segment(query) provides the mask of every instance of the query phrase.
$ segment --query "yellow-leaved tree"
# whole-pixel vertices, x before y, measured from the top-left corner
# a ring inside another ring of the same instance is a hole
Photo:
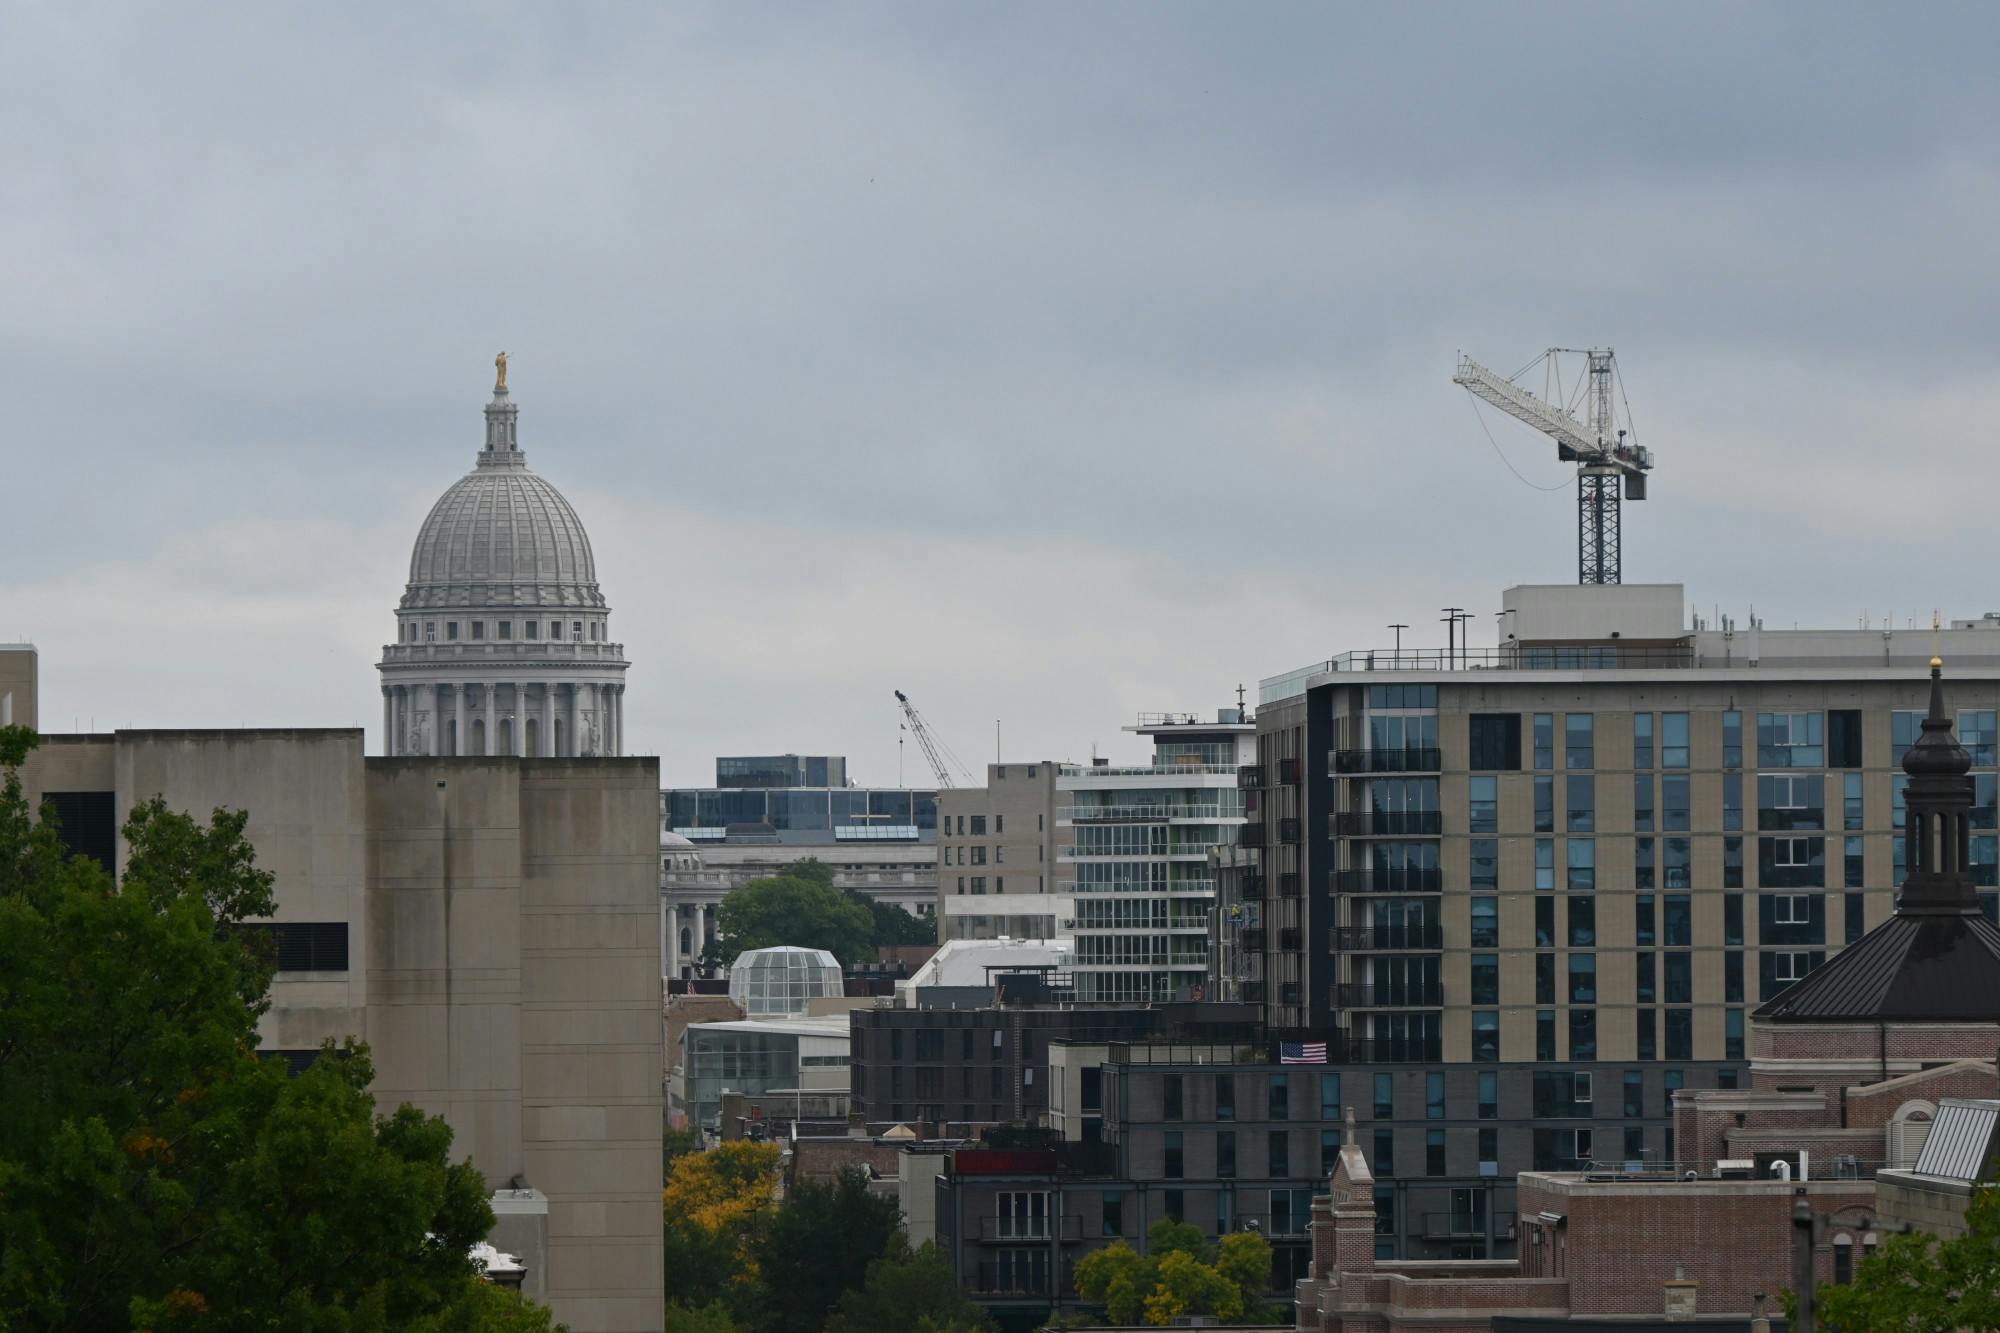
[[[756,1283],[757,1271],[751,1246],[774,1203],[777,1185],[778,1145],[735,1140],[709,1151],[685,1154],[673,1162],[663,1194],[666,1268],[669,1304],[692,1312],[719,1303],[732,1304]]]

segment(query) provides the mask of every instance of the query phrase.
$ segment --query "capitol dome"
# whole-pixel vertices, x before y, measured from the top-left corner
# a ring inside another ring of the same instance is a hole
[[[485,408],[485,440],[471,471],[450,485],[431,508],[413,546],[408,583],[397,609],[396,641],[386,646],[379,667],[383,680],[385,753],[403,755],[513,755],[521,757],[579,757],[621,754],[625,658],[609,634],[609,606],[599,586],[589,537],[573,508],[555,486],[529,469],[517,437],[518,408],[509,399],[502,353],[492,400]]]

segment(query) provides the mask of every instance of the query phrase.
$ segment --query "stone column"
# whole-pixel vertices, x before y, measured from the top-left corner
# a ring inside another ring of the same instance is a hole
[[[462,756],[469,752],[465,734],[467,720],[464,698],[466,686],[462,682],[453,686],[453,734],[451,752],[454,756]]]
[[[393,723],[394,707],[393,709],[394,687],[383,686],[383,709],[382,752],[385,756],[395,754]]]
[[[579,741],[578,728],[581,710],[580,706],[581,686],[573,682],[570,686],[569,716],[566,730],[570,748],[569,752],[572,757],[580,757],[583,751]]]
[[[604,716],[602,753],[614,756],[618,753],[616,738],[616,686],[603,686],[600,691]]]
[[[623,701],[625,687],[621,682],[613,687],[615,729],[612,753],[621,756],[625,753],[623,737],[624,708]]]
[[[485,694],[485,726],[482,753],[489,757],[495,754],[497,746],[497,687],[489,682],[484,686]]]
[[[543,686],[542,713],[540,728],[540,740],[539,749],[542,757],[553,757],[555,753],[554,722],[555,712],[554,706],[555,684],[545,682]]]
[[[420,701],[429,704],[425,711],[430,727],[426,745],[419,747],[427,757],[436,757],[441,753],[439,745],[438,732],[441,728],[441,720],[439,716],[439,688],[434,682],[421,687]]]
[[[527,757],[526,728],[528,717],[528,710],[525,684],[517,681],[513,686],[515,694],[515,721],[512,742],[513,753],[518,757]]]

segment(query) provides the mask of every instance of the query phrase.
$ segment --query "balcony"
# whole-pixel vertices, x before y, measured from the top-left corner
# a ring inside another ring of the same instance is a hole
[[[1238,784],[1240,789],[1256,789],[1264,786],[1264,771],[1261,765],[1244,765],[1237,768]]]
[[[1281,784],[1288,785],[1297,785],[1301,782],[1302,774],[1302,765],[1300,760],[1296,758],[1288,758],[1279,760],[1278,767],[1278,779]]]
[[[1437,893],[1441,891],[1441,870],[1436,867],[1411,867],[1407,868],[1373,867],[1334,872],[1334,887],[1338,893]]]
[[[1279,818],[1278,825],[1278,839],[1279,843],[1294,844],[1300,842],[1301,826],[1301,821],[1294,817]]]
[[[1066,1244],[1082,1241],[1082,1219],[1080,1215],[1065,1215],[1061,1217],[1027,1217],[983,1216],[978,1219],[977,1240],[983,1244],[1001,1244],[1032,1241],[1047,1244],[1052,1238]]]
[[[1336,836],[1351,837],[1386,836],[1437,836],[1441,834],[1441,811],[1392,811],[1370,810],[1341,812],[1334,816],[1334,831]]]
[[[1262,926],[1243,926],[1238,933],[1239,947],[1248,950],[1261,952],[1266,944]]]
[[[1339,1043],[1343,1063],[1357,1064],[1438,1063],[1441,1059],[1441,1038],[1347,1038]]]
[[[1291,898],[1301,897],[1301,875],[1297,872],[1281,872],[1277,877],[1277,889],[1280,896]]]
[[[1282,950],[1295,952],[1301,949],[1303,944],[1302,931],[1300,927],[1283,927],[1278,933],[1278,947]]]
[[[1266,984],[1263,980],[1249,980],[1242,983],[1241,989],[1242,997],[1245,1002],[1260,1003],[1265,1000]]]
[[[1242,872],[1236,879],[1237,896],[1248,901],[1264,897],[1265,883],[1263,874],[1259,870],[1252,869]]]
[[[1332,771],[1339,775],[1378,773],[1441,772],[1441,750],[1436,747],[1406,747],[1387,749],[1347,749],[1334,751]]]
[[[1484,1216],[1454,1212],[1425,1212],[1423,1216],[1423,1238],[1431,1240],[1484,1239],[1487,1234]],[[1492,1215],[1493,1238],[1497,1240],[1511,1240],[1515,1238],[1517,1227],[1516,1213],[1510,1211],[1497,1211]]]
[[[1247,823],[1238,827],[1236,844],[1240,847],[1262,847],[1265,843],[1265,826],[1261,823]]]
[[[1340,1009],[1390,1009],[1442,1007],[1442,986],[1436,982],[1413,982],[1401,984],[1381,985],[1362,983],[1340,983],[1333,987],[1333,1007]]]
[[[1064,1266],[1060,1293],[1051,1291],[1050,1275],[1045,1262],[1028,1262],[1026,1254],[1009,1258],[1013,1261],[983,1261],[977,1264],[971,1273],[962,1275],[971,1296],[988,1300],[1009,1298],[1030,1299],[1045,1303],[1055,1296],[1075,1298],[1073,1275],[1068,1264]]]
[[[1371,926],[1333,928],[1332,946],[1336,952],[1365,952],[1425,950],[1441,950],[1441,928],[1437,922],[1425,922],[1414,924],[1378,924]]]

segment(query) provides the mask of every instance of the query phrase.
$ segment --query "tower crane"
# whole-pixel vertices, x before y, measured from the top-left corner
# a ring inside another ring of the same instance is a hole
[[[895,690],[895,696],[907,721],[907,727],[915,736],[934,774],[939,789],[953,788],[952,769],[946,762],[947,755],[962,772],[967,771],[964,765],[950,749],[933,734],[928,724],[903,691]]]
[[[1628,439],[1629,429],[1616,428],[1613,404],[1616,356],[1611,348],[1575,349],[1551,348],[1513,378],[1504,378],[1461,353],[1453,381],[1479,398],[1555,439],[1559,459],[1578,463],[1578,525],[1579,579],[1580,584],[1617,584],[1621,582],[1621,498],[1644,501],[1653,455]],[[1587,402],[1587,420],[1581,420],[1561,403],[1535,395],[1514,382],[1535,365],[1546,362],[1554,369],[1563,353],[1575,353],[1587,358],[1588,384],[1578,386]]]

